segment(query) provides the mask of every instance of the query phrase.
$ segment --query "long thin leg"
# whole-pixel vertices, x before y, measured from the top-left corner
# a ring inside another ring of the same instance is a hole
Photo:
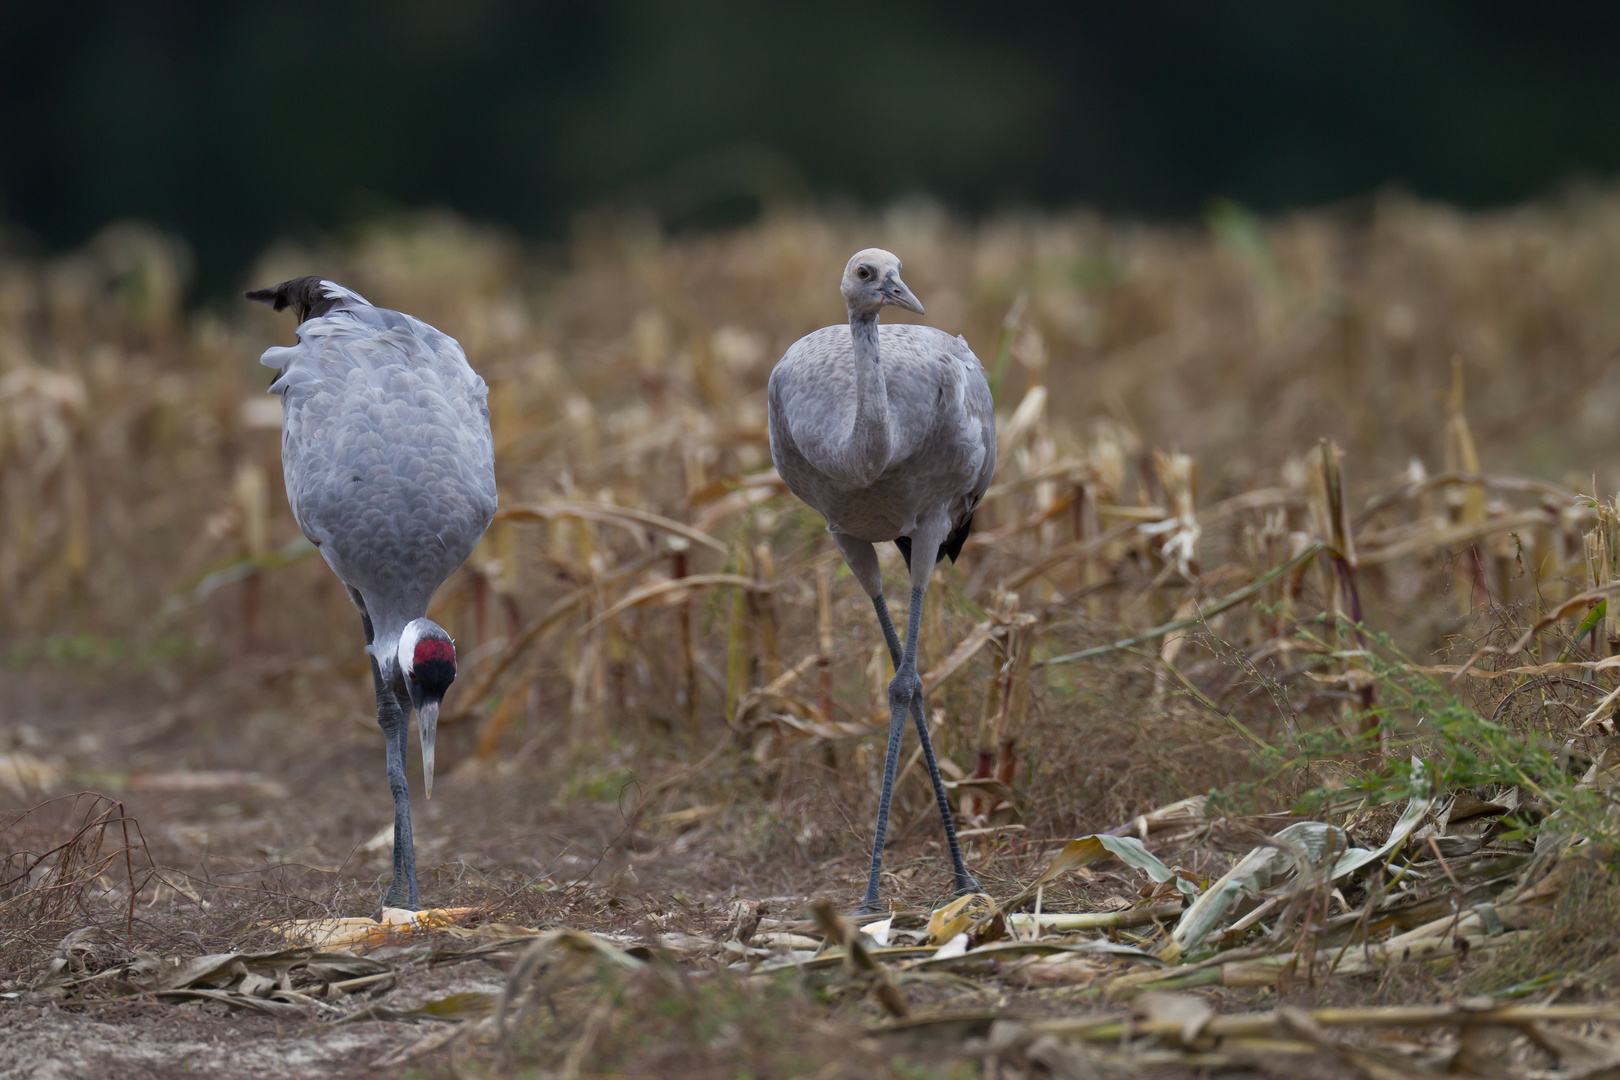
[[[417,909],[419,904],[406,769],[407,719],[393,690],[386,685],[374,656],[371,660],[377,704],[378,722],[385,736],[387,773],[394,804],[393,879],[383,901],[384,906]]]
[[[939,769],[924,715],[923,701],[920,694],[911,707],[913,719],[919,735],[927,768],[946,835],[950,857],[952,862],[956,894],[964,895],[981,891],[980,883],[967,869],[961,854],[948,797]]]
[[[926,723],[921,681],[916,669],[916,658],[924,594],[939,542],[920,544],[913,538],[913,586],[906,641],[903,652],[880,590],[871,597],[892,656],[896,663],[896,674],[890,685],[891,723],[868,886],[860,910],[864,913],[880,911],[879,886],[889,813],[905,715],[910,712],[918,732],[945,831],[952,862],[957,894],[977,892],[980,885],[967,870],[962,859],[947,795],[938,768]]]
[[[947,835],[956,883],[956,891],[960,894],[979,891],[980,886],[976,879],[967,871],[961,858],[948,798],[928,732],[922,700],[920,696],[911,704],[910,712],[922,745],[925,762]],[[872,599],[894,666],[897,673],[903,660],[902,647],[895,629],[884,597],[880,594]]]
[[[867,889],[859,910],[863,914],[880,913],[879,885],[898,755],[904,730],[906,707],[903,702],[897,705],[891,692],[891,719],[876,828]]]
[[[884,596],[880,593],[872,598],[872,600],[891,658],[893,669],[898,671],[903,659],[902,646],[892,621]]]
[[[370,657],[379,724],[385,736],[386,767],[395,808],[393,867],[391,884],[383,900],[383,906],[417,908],[419,904],[409,803],[409,794],[405,768],[408,720],[396,694],[386,684],[375,658]],[[347,591],[360,613],[367,647],[374,642],[374,628],[362,595],[350,586]]]

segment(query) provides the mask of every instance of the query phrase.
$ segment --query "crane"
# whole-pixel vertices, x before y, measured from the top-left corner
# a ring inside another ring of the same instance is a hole
[[[387,773],[394,804],[393,874],[383,906],[418,908],[419,900],[405,763],[409,715],[417,716],[426,796],[432,798],[436,722],[443,697],[456,675],[455,645],[446,630],[425,616],[435,591],[469,556],[492,520],[497,501],[486,383],[471,369],[457,341],[412,316],[372,305],[360,295],[329,280],[309,275],[245,294],[247,299],[297,311],[297,346],[268,348],[260,361],[278,372],[268,390],[283,397],[283,474],[289,503],[299,527],[341,581],[361,616],[375,689],[377,720],[385,736]]]
[[[919,324],[878,325],[878,313],[890,304],[921,314],[924,308],[901,278],[901,261],[891,252],[871,247],[853,255],[840,281],[849,323],[817,329],[791,346],[771,372],[768,389],[770,446],[776,469],[792,492],[822,514],[850,570],[871,599],[896,671],[888,689],[890,724],[868,885],[859,911],[879,912],[879,883],[898,756],[908,712],[917,730],[947,839],[957,894],[976,892],[980,886],[964,864],[926,722],[916,656],[924,597],[936,561],[958,557],[995,469],[996,444],[993,401],[982,366],[963,338]],[[887,608],[875,543],[894,541],[905,560],[912,583],[907,635],[902,646]]]

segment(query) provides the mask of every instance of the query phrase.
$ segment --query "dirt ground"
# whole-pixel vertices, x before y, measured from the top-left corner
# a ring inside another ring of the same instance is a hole
[[[267,1018],[213,1004],[114,1001],[34,1002],[24,989],[50,956],[52,935],[75,924],[106,923],[133,947],[183,957],[283,945],[263,925],[277,918],[375,916],[388,879],[392,821],[379,734],[369,719],[357,680],[338,705],[281,680],[259,680],[263,693],[240,697],[224,687],[253,672],[147,672],[112,688],[75,684],[69,671],[19,673],[10,682],[9,715],[26,717],[15,729],[16,752],[48,764],[47,784],[6,792],[10,805],[31,805],[76,789],[110,792],[137,823],[137,861],[163,870],[141,895],[131,928],[94,898],[23,940],[7,941],[7,999],[0,1009],[0,1077],[317,1076],[395,1076],[399,1070],[374,1064],[422,1037],[410,1022],[311,1023]],[[440,775],[432,801],[422,799],[419,768],[413,759],[413,813],[424,906],[479,908],[470,924],[566,925],[653,941],[667,932],[714,933],[738,898],[762,899],[771,913],[795,918],[814,897],[826,896],[850,909],[864,886],[863,808],[845,806],[835,838],[848,855],[826,861],[755,859],[715,827],[625,826],[639,786],[629,770],[580,791],[566,767],[546,765],[543,745],[495,769],[480,768],[463,733],[451,727],[440,735]],[[923,908],[950,896],[950,878],[935,824],[891,847],[889,888],[895,898]],[[452,993],[498,993],[505,973],[486,962],[405,967],[393,988],[375,1002],[403,1011]],[[47,832],[70,832],[82,799],[49,803],[35,814]],[[289,706],[288,697],[327,701],[331,718],[318,725]],[[178,768],[213,785],[207,790],[172,790]],[[179,709],[153,707],[160,683],[179,693]],[[329,672],[310,677],[313,684],[342,677]]]
[[[86,923],[103,926],[113,951],[178,957],[285,947],[270,925],[278,919],[375,916],[388,873],[390,815],[379,735],[370,727],[357,679],[323,695],[319,673],[303,684],[273,677],[231,720],[232,685],[252,672],[182,670],[134,674],[111,690],[36,671],[14,677],[9,692],[24,746],[72,748],[49,758],[51,787],[31,792],[32,800],[97,782],[120,799],[144,840],[135,857],[163,871],[145,879],[131,923],[118,897],[83,904],[6,943],[8,980],[0,1010],[0,1077],[364,1077],[510,1074],[511,1062],[422,1044],[448,1024],[399,1014],[459,995],[498,996],[515,966],[510,955],[457,958],[456,950],[476,948],[480,928],[565,926],[595,932],[662,958],[677,980],[721,966],[692,952],[690,942],[723,940],[739,900],[762,901],[765,926],[797,926],[818,897],[850,911],[864,884],[867,814],[856,784],[821,784],[773,809],[768,798],[737,803],[723,820],[700,813],[629,820],[640,791],[677,763],[652,762],[582,784],[564,748],[549,762],[543,745],[495,768],[479,765],[469,733],[450,728],[440,750],[444,772],[431,802],[413,799],[425,905],[477,909],[459,920],[462,938],[430,933],[379,953],[395,970],[380,992],[355,995],[321,1018],[264,1016],[224,1004],[89,992],[54,1001],[31,990],[60,935]],[[703,1021],[680,1027],[648,1071],[612,1075],[990,1077],[1029,1075],[964,1050],[963,1032],[872,1034],[884,1015],[872,999],[827,999],[790,988],[781,1001],[755,1002],[758,988],[740,990],[744,1003],[700,999],[759,1048],[752,1054],[685,1046]],[[917,1012],[1077,1017],[1118,1009],[1075,986],[999,983],[994,994],[967,983],[909,988],[910,1005]],[[915,921],[950,899],[950,877],[934,821],[919,815],[892,841],[886,890]],[[1222,1012],[1453,995],[1454,972],[1370,986],[1297,985],[1286,992],[1212,989],[1205,994]],[[991,893],[1005,896],[1040,871],[1058,838],[1011,832],[992,844],[969,840],[969,859]],[[1094,910],[1138,900],[1151,884],[1119,864],[1077,874],[1047,894],[1048,909]],[[1152,845],[1185,863],[1246,846],[1249,825],[1236,819],[1192,849]],[[1224,1076],[1289,1076],[1297,1060],[1224,1065]],[[165,682],[184,707],[154,723],[147,699]],[[760,846],[758,828],[795,820],[799,842]],[[61,836],[82,813],[83,799],[47,804]],[[1310,1067],[1325,1079],[1362,1073],[1325,1055]],[[1181,1077],[1198,1070],[1147,1063],[1131,1075]],[[176,765],[213,786],[206,790],[174,790]],[[372,1007],[394,1010],[394,1019],[335,1021]],[[317,726],[308,718],[324,697],[336,720]],[[661,997],[644,1022],[666,1021],[670,1002]]]
[[[131,819],[141,890],[131,922],[120,899],[89,896],[41,924],[8,934],[0,1025],[0,1077],[392,1077],[408,1066],[394,1059],[439,1025],[410,1018],[348,1022],[263,1016],[222,1004],[88,993],[54,1001],[30,991],[62,935],[85,925],[103,926],[120,957],[148,951],[168,958],[285,947],[269,924],[278,919],[374,916],[387,881],[391,824],[379,733],[370,725],[359,682],[328,671],[300,680],[183,668],[135,673],[98,687],[63,670],[18,672],[8,683],[10,715],[21,717],[12,752],[48,765],[44,784],[7,794],[10,803],[44,804],[25,820],[58,839],[83,818],[87,797],[48,799],[78,789],[110,792]],[[475,909],[462,926],[575,927],[658,949],[673,936],[723,938],[738,900],[762,900],[768,926],[799,921],[817,897],[850,911],[864,886],[869,808],[847,783],[812,785],[808,793],[731,808],[732,819],[627,820],[641,790],[676,763],[651,762],[581,784],[565,749],[549,764],[543,744],[497,767],[480,766],[467,733],[451,727],[441,735],[441,778],[429,803],[415,786],[414,817],[424,905]],[[804,1051],[819,1075],[952,1075],[950,1061],[978,1076],[978,1066],[956,1056],[957,1042],[876,1040],[862,1029],[883,1015],[868,1001],[805,1016],[834,1037]],[[916,814],[891,840],[885,889],[902,911],[926,912],[950,899],[951,881],[935,819]],[[457,994],[499,995],[512,963],[438,956],[430,963],[402,962],[386,990],[363,1001],[402,1012]],[[991,846],[969,839],[969,860],[992,892],[1010,892],[1040,869],[1052,844],[1015,833]],[[1082,907],[1140,886],[1126,871],[1085,875],[1049,899]],[[1032,988],[1003,997],[999,1005],[1037,1015],[1075,1012],[1076,1002],[1059,990]],[[982,1007],[987,1001],[958,989],[923,989],[911,992],[916,1008]],[[791,818],[799,833],[761,859],[756,830]],[[411,1075],[438,1075],[450,1059],[431,1051],[410,1060]],[[181,706],[167,711],[150,705],[162,685]],[[795,1065],[767,1064],[761,1075],[800,1075]],[[231,686],[256,680],[263,692],[242,697]],[[914,775],[914,802],[926,806],[926,792]],[[323,698],[331,719],[313,724]],[[173,790],[202,778],[207,790]],[[121,850],[114,832],[103,851]]]

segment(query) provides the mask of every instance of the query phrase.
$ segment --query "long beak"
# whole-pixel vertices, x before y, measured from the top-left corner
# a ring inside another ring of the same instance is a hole
[[[435,747],[436,730],[440,704],[436,701],[424,701],[417,711],[426,798],[431,799],[434,777]]]
[[[909,288],[896,274],[889,278],[883,288],[884,303],[895,305],[920,314],[924,313],[924,308]]]

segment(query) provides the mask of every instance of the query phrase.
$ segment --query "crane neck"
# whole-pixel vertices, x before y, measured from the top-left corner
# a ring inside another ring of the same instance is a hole
[[[856,358],[867,360],[874,364],[880,362],[878,319],[878,311],[850,308],[849,321]]]
[[[368,644],[367,651],[376,661],[386,684],[392,687],[399,672],[397,653],[400,634],[397,629],[391,635],[377,634],[372,642]]]
[[[386,682],[392,687],[400,674],[398,651],[401,638],[410,620],[409,616],[390,606],[380,603],[370,612],[373,628],[373,636],[366,649],[376,660]]]
[[[869,484],[886,468],[892,442],[886,382],[881,360],[877,311],[852,310],[849,318],[856,371],[855,413],[849,445],[849,460]]]

